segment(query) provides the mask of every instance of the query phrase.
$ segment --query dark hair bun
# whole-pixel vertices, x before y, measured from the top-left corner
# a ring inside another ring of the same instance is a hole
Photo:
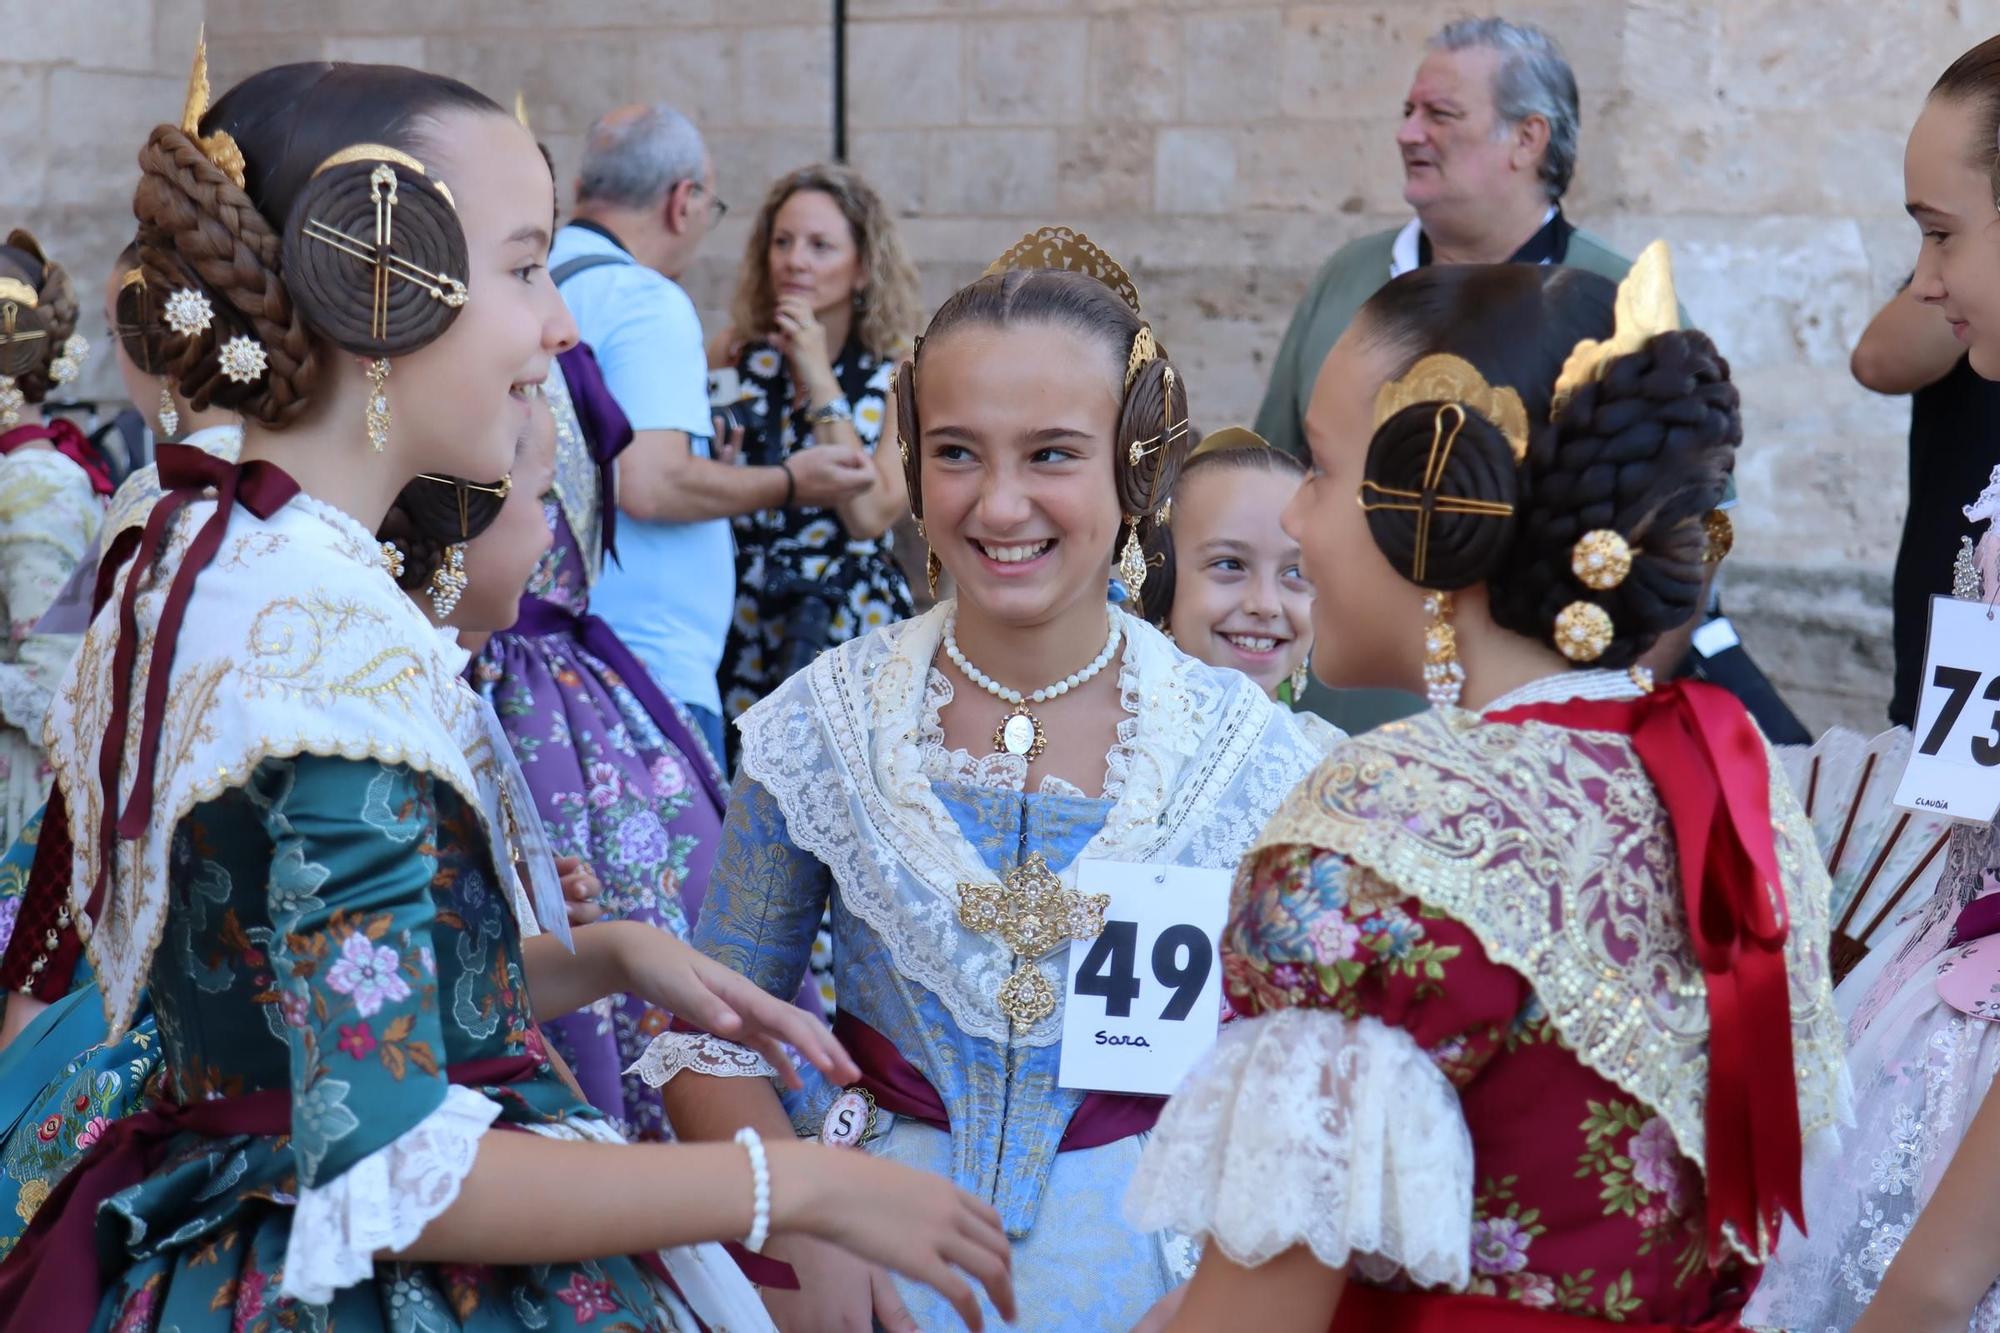
[[[1537,435],[1528,458],[1515,550],[1491,581],[1490,606],[1497,623],[1530,637],[1552,643],[1555,618],[1572,601],[1592,601],[1610,614],[1615,634],[1612,646],[1593,665],[1620,669],[1635,660],[1661,635],[1697,613],[1704,581],[1705,517],[1722,498],[1742,434],[1739,397],[1725,361],[1705,333],[1685,329],[1656,335],[1637,351],[1610,362],[1603,379],[1581,386],[1553,426]],[[1619,532],[1635,552],[1631,571],[1615,589],[1593,592],[1577,579],[1571,567],[1571,549],[1585,533],[1602,529]]]
[[[68,339],[75,333],[80,312],[71,280],[63,266],[48,259],[31,232],[17,228],[6,236],[5,249],[14,253],[15,265],[24,269],[21,278],[38,293],[35,307],[17,305],[14,311],[14,328],[16,335],[39,331],[43,337],[12,340],[0,345],[0,374],[17,381],[16,386],[28,403],[40,403],[53,386],[52,370]]]
[[[150,286],[164,294],[189,285],[208,295],[214,308],[211,328],[189,339],[167,334],[165,350],[175,359],[169,368],[178,387],[197,412],[212,406],[230,408],[269,426],[282,426],[303,411],[317,375],[316,348],[279,274],[280,238],[244,192],[178,126],[158,125],[140,154],[141,176],[132,207],[139,222],[140,265]],[[265,375],[248,384],[232,381],[220,372],[219,348],[237,334],[255,338],[268,357]]]
[[[463,230],[450,198],[434,181],[402,164],[371,157],[323,168],[306,185],[291,209],[284,237],[282,271],[293,300],[313,328],[343,350],[366,357],[395,357],[416,351],[444,333],[462,310],[468,259]],[[379,218],[387,230],[390,268],[379,288],[374,260]]]
[[[1413,403],[1378,426],[1367,453],[1362,494],[1368,526],[1377,545],[1404,579],[1441,592],[1461,589],[1489,578],[1506,556],[1518,526],[1515,513],[1464,512],[1450,503],[1455,500],[1518,508],[1519,474],[1512,450],[1502,430],[1477,412],[1454,403]],[[1434,481],[1427,540],[1419,542],[1422,501],[1435,447],[1444,451],[1443,467]]]
[[[1121,509],[1128,518],[1152,515],[1171,493],[1194,441],[1189,422],[1185,381],[1161,349],[1154,359],[1142,367],[1124,397],[1117,433],[1117,453],[1114,470]]]
[[[462,479],[417,477],[404,486],[378,529],[378,539],[394,543],[404,555],[404,570],[396,582],[407,591],[424,588],[444,562],[449,546],[477,538],[497,520],[506,500],[495,487],[467,485]]]

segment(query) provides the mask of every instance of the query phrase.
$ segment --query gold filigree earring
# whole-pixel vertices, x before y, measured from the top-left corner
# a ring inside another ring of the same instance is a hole
[[[26,405],[26,399],[13,377],[0,376],[0,430],[10,430],[19,425],[22,419],[22,410]]]
[[[927,548],[926,561],[926,581],[930,597],[935,600],[937,596],[941,570],[941,563],[934,549],[930,547],[923,520],[919,518],[914,521],[918,535],[925,542]]]
[[[428,590],[434,609],[434,618],[441,623],[449,617],[458,605],[470,581],[464,569],[465,544],[461,542],[447,547],[442,561],[431,577]]]
[[[1147,574],[1146,560],[1138,537],[1139,519],[1133,518],[1128,520],[1127,537],[1122,549],[1118,564],[1119,576],[1135,605],[1139,603]]]
[[[366,428],[371,447],[377,454],[385,451],[392,419],[390,407],[385,390],[390,364],[386,358],[378,358],[370,363],[366,373],[371,387],[366,412]]]
[[[179,415],[170,390],[163,385],[161,389],[157,415],[157,419],[162,438],[170,439],[178,433]]]
[[[1298,705],[1309,683],[1310,656],[1299,663],[1289,674],[1290,701],[1294,706]]]
[[[400,580],[406,572],[405,558],[400,548],[392,541],[382,541],[379,546],[385,568],[393,579]]]
[[[1453,611],[1453,601],[1451,593],[1433,591],[1426,594],[1424,603],[1429,622],[1426,627],[1424,676],[1428,701],[1435,707],[1457,706],[1465,679],[1465,672],[1456,652],[1455,630],[1450,621]]]

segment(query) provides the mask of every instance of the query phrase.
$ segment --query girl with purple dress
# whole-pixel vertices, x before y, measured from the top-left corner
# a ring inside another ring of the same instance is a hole
[[[543,503],[554,544],[530,581],[514,629],[494,636],[479,652],[471,672],[511,740],[557,855],[582,858],[603,884],[601,903],[607,918],[644,921],[685,937],[695,918],[719,840],[725,795],[717,764],[679,703],[662,693],[611,630],[588,611],[589,593],[613,544],[612,461],[633,437],[587,346],[562,353],[545,386],[557,433],[556,481]],[[619,994],[552,1024],[547,1030],[589,1098],[632,1140],[657,1140],[669,1137],[658,1092],[622,1074],[666,1027],[670,1015],[634,995]]]

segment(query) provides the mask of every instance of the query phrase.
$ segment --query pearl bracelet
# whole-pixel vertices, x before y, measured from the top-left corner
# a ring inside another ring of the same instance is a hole
[[[759,1133],[753,1128],[745,1127],[736,1132],[735,1142],[746,1149],[753,1174],[753,1216],[751,1228],[743,1243],[746,1249],[754,1253],[760,1252],[768,1239],[770,1224],[770,1177],[766,1152]]]

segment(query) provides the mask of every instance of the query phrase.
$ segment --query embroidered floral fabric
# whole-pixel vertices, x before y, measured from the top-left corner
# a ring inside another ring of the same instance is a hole
[[[486,858],[479,819],[447,786],[399,767],[334,759],[266,760],[247,784],[196,808],[175,831],[171,860],[175,901],[149,979],[171,1094],[182,1101],[284,1086],[292,1091],[292,1133],[288,1139],[178,1139],[154,1174],[105,1206],[130,1223],[107,1271],[114,1293],[99,1329],[217,1333],[313,1326],[387,1330],[561,1328],[689,1330],[695,1326],[631,1260],[522,1268],[361,1262],[361,1247],[402,1236],[446,1206],[470,1165],[478,1121],[545,1127],[588,1113],[547,1069],[506,1087],[460,1088],[446,1084],[447,1065],[540,1052],[525,997],[513,911]]]
[[[0,627],[6,632],[0,642],[0,848],[11,844],[48,795],[52,772],[44,751],[42,729],[53,692],[80,640],[76,635],[38,633],[34,627],[96,542],[105,509],[81,466],[53,450],[21,448],[0,458]]]
[[[1406,1034],[1455,1091],[1471,1147],[1465,1290],[1610,1322],[1696,1323],[1742,1303],[1745,1275],[1734,1263],[1715,1273],[1703,1265],[1704,1196],[1698,1171],[1655,1110],[1582,1065],[1560,1037],[1524,976],[1491,960],[1474,931],[1328,849],[1278,844],[1251,853],[1239,874],[1223,949],[1227,989],[1237,1011],[1253,1016],[1301,1009],[1333,1013],[1357,1025],[1369,1019]],[[1401,1168],[1404,1151],[1413,1156],[1418,1180],[1442,1178],[1434,1114],[1413,1116],[1375,1141],[1360,1135],[1353,1150],[1389,1159],[1351,1161],[1346,1171],[1370,1182]],[[1426,1249],[1407,1245],[1378,1257],[1406,1266]],[[1427,1258],[1411,1275],[1435,1281],[1441,1270]]]

